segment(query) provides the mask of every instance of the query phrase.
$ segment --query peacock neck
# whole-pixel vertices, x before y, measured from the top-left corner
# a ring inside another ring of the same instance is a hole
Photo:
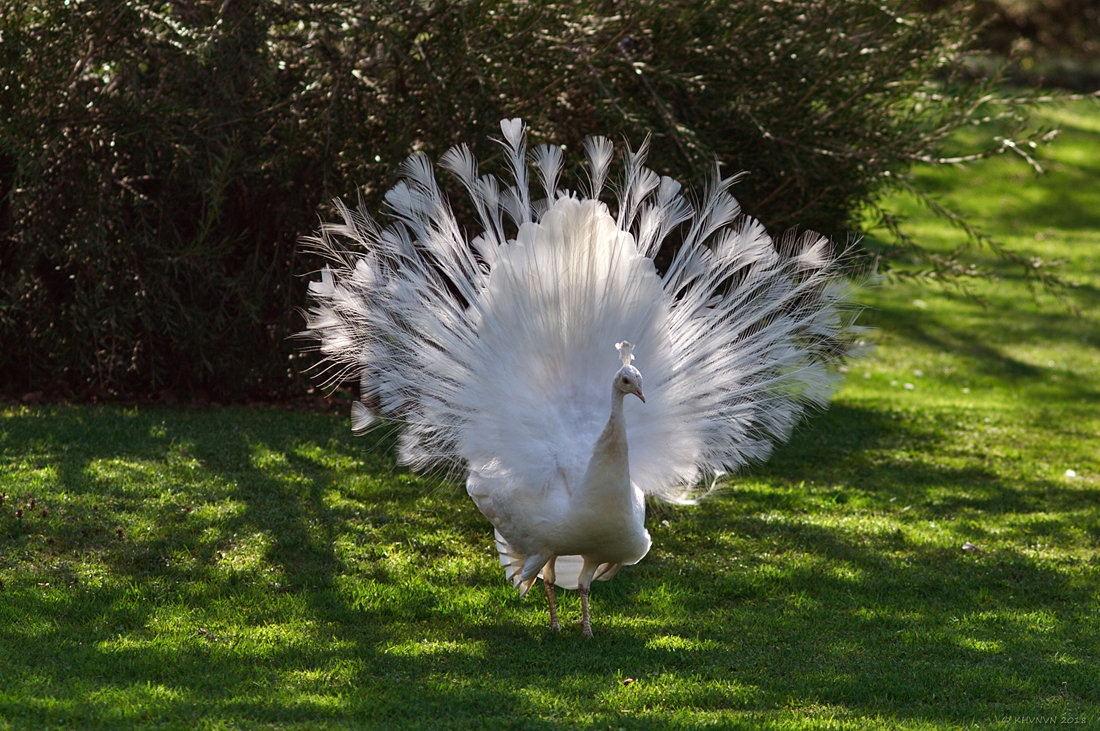
[[[611,397],[611,407],[609,420],[605,431],[612,429],[613,427],[620,432],[625,432],[625,427],[623,415],[624,398],[626,394],[613,386]]]
[[[589,509],[620,509],[620,505],[628,505],[631,498],[627,441],[623,409],[624,394],[617,389],[613,389],[610,415],[604,430],[596,441],[585,475],[585,488],[580,492]]]
[[[593,457],[603,452],[619,457],[625,462],[627,454],[626,426],[623,414],[624,398],[625,394],[613,386],[612,390],[610,414],[606,426],[597,441]]]

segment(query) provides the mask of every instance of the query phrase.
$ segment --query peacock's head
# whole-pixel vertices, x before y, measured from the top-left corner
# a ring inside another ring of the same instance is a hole
[[[632,352],[634,346],[625,340],[616,344],[616,347],[624,364],[615,377],[614,386],[617,390],[625,394],[631,393],[635,395],[645,404],[645,399],[642,389],[642,373],[630,363],[634,357]]]

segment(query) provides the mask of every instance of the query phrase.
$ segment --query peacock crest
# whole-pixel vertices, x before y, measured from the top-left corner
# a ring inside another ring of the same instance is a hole
[[[633,351],[634,347],[630,342],[624,341],[619,341],[615,346],[618,352],[623,366],[629,366],[634,359]]]

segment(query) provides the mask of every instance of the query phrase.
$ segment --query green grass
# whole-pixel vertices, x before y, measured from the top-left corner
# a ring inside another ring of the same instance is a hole
[[[580,638],[576,593],[560,592],[565,630],[550,633],[541,591],[521,601],[507,585],[493,555],[490,529],[458,486],[421,479],[395,466],[389,437],[351,438],[343,415],[244,409],[84,406],[4,407],[0,422],[0,728],[151,726],[177,728],[304,727],[494,727],[999,728],[1100,725],[1100,317],[1100,108],[1080,103],[1050,114],[1068,131],[1053,149],[1049,175],[1033,180],[1021,162],[1005,157],[962,171],[930,171],[924,182],[1003,241],[1039,256],[1066,259],[1079,318],[1049,300],[1038,306],[1016,272],[1005,268],[999,282],[975,285],[988,307],[953,292],[897,284],[868,293],[867,321],[879,328],[876,353],[849,368],[848,383],[829,411],[809,421],[771,462],[733,480],[721,493],[697,507],[655,507],[648,520],[655,548],[642,563],[593,588],[594,641]],[[947,249],[957,240],[901,197],[921,238]]]

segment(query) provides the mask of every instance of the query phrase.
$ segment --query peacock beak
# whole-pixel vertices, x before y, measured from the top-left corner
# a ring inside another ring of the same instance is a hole
[[[641,390],[640,389],[634,392],[640,400],[644,403],[646,401],[644,396]]]

